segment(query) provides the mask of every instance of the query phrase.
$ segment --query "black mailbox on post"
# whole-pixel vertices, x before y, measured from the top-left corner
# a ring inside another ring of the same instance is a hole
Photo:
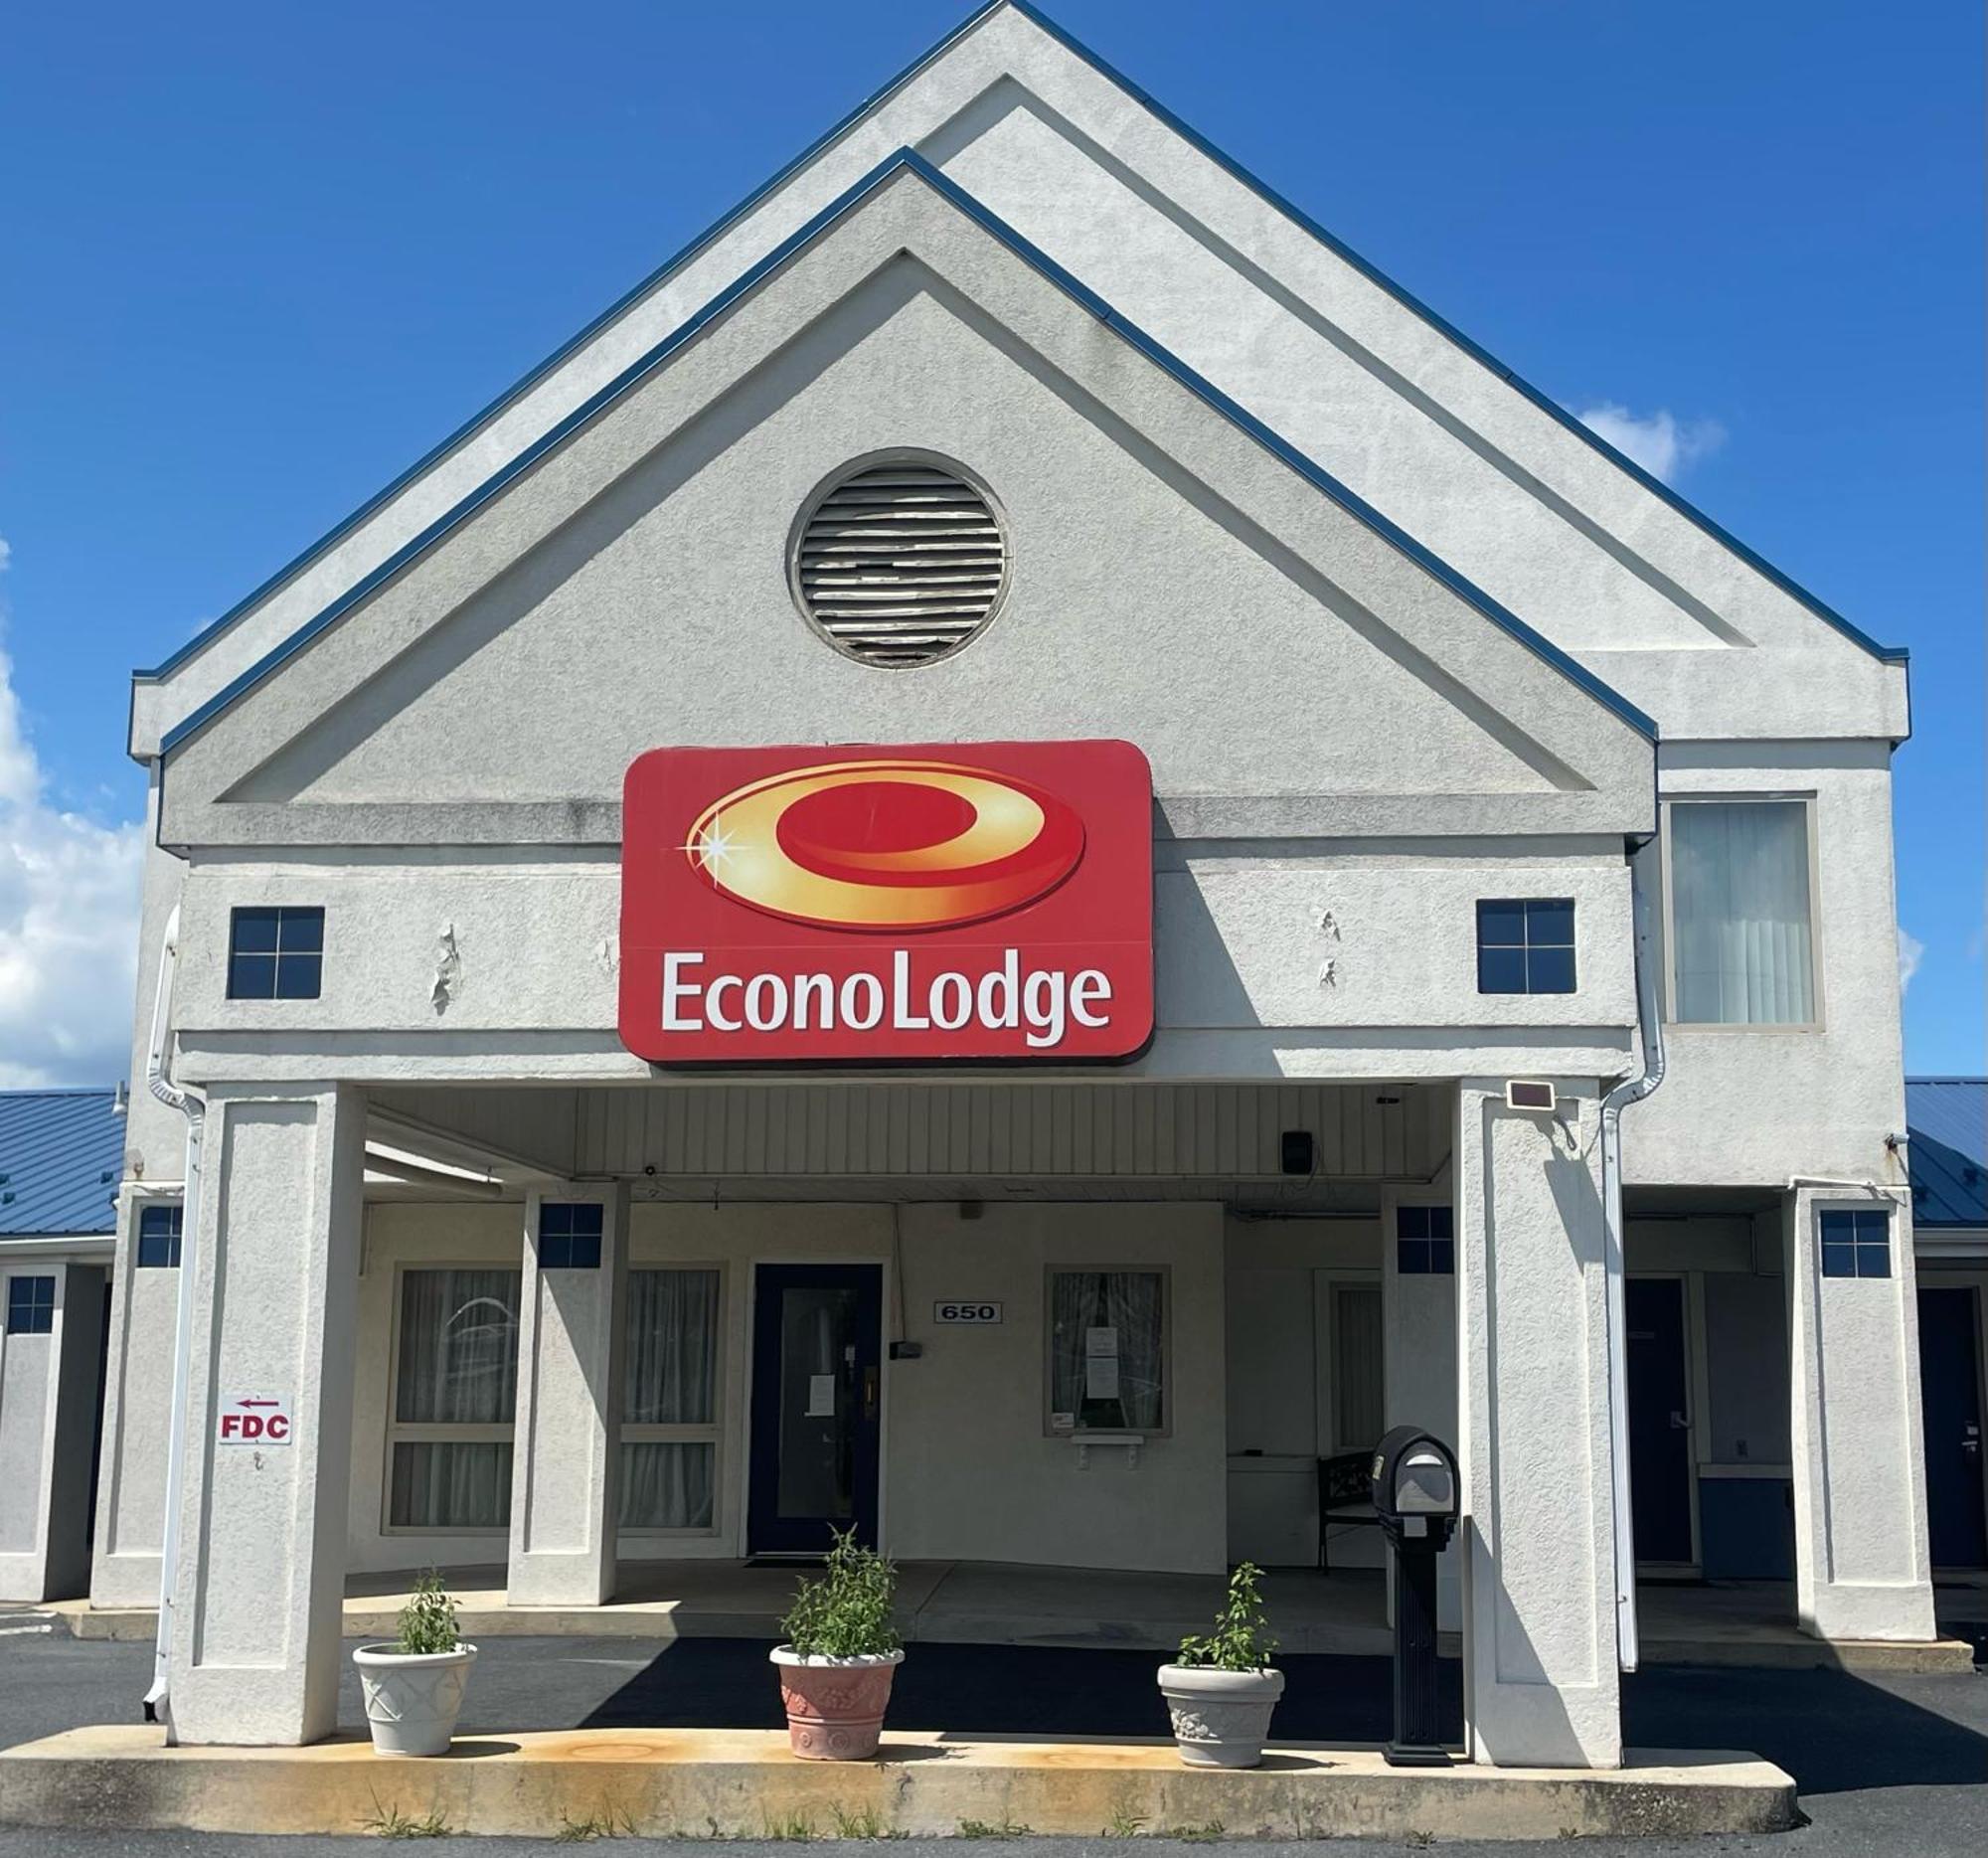
[[[1441,1440],[1414,1426],[1391,1429],[1376,1448],[1371,1471],[1372,1496],[1378,1517],[1393,1550],[1395,1573],[1395,1735],[1383,1753],[1390,1765],[1444,1766],[1450,1759],[1440,1742],[1437,1684],[1436,1558],[1452,1537],[1458,1517],[1460,1485],[1454,1454]]]

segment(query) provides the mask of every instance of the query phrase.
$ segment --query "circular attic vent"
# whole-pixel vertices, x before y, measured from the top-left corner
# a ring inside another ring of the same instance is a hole
[[[1004,589],[1006,574],[1005,538],[988,496],[951,465],[908,457],[869,465],[836,480],[817,495],[799,527],[790,568],[795,595],[803,614],[837,649],[867,664],[897,668],[925,664],[959,649],[988,622]]]

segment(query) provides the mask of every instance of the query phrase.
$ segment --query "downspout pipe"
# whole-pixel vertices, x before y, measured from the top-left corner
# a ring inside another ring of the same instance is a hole
[[[169,1425],[157,1631],[152,1684],[143,1701],[145,1721],[157,1723],[163,1706],[170,1731],[171,1650],[180,1541],[181,1501],[185,1457],[202,1173],[202,1142],[206,1101],[200,1094],[174,1084],[170,1075],[168,1056],[180,914],[176,903],[165,925],[146,1068],[146,1086],[154,1098],[186,1118],[186,1147],[181,1228],[182,1235]]]
[[[1665,1075],[1665,1058],[1656,993],[1655,961],[1651,951],[1647,887],[1635,882],[1632,866],[1634,952],[1640,1055],[1639,1067],[1602,1098],[1600,1116],[1609,1392],[1618,1663],[1623,1672],[1638,1669],[1639,1647],[1630,1483],[1626,1344],[1625,1242],[1620,1124],[1621,1110],[1653,1095]]]

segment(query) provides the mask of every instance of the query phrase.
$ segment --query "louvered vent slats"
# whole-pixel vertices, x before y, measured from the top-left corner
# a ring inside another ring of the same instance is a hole
[[[959,647],[986,622],[1002,590],[1006,568],[1004,536],[984,495],[964,480],[940,467],[900,462],[870,467],[839,482],[819,499],[806,521],[795,554],[795,591],[805,614],[844,652],[870,664],[901,667],[925,663]]]

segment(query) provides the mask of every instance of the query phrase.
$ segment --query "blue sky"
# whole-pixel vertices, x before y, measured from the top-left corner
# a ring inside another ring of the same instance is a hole
[[[142,784],[121,751],[130,667],[155,662],[393,476],[967,14],[957,0],[879,5],[386,4],[78,6],[17,10],[0,79],[0,172],[9,176],[0,312],[0,536],[8,544],[0,688],[0,1080],[93,1081],[122,1070],[129,992],[103,970],[122,960]],[[1907,1065],[1919,1072],[1983,1069],[1982,22],[1955,0],[1401,0],[1388,4],[1057,0],[1054,18],[1550,395],[1604,420],[1708,512],[1878,638],[1911,647],[1915,739],[1898,759],[1901,920],[1919,954],[1907,995]]]

